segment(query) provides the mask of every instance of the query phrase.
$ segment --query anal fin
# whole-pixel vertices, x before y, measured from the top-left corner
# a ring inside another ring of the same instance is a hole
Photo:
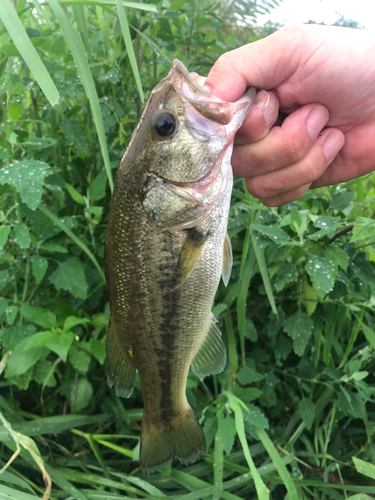
[[[226,350],[221,337],[221,333],[219,329],[216,325],[216,320],[212,314],[211,315],[207,331],[199,349],[192,362],[191,367],[193,371],[197,376],[202,377],[219,373],[223,370],[226,364]]]
[[[223,260],[222,273],[222,277],[225,287],[228,283],[230,278],[233,262],[233,258],[231,242],[229,238],[228,234],[227,232],[225,238],[224,243]]]
[[[127,355],[119,343],[116,334],[114,322],[110,320],[107,333],[106,346],[106,357],[107,381],[110,388],[115,387],[115,391],[117,396],[126,398],[130,397],[133,391],[135,380],[136,369],[131,365]]]

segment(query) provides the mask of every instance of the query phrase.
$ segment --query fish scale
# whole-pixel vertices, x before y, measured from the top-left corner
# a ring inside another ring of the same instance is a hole
[[[236,103],[226,103],[208,93],[198,84],[203,80],[195,74],[190,75],[179,61],[174,61],[170,73],[153,91],[121,162],[117,175],[109,217],[105,248],[106,277],[111,312],[106,347],[108,384],[114,387],[119,396],[129,397],[133,390],[136,369],[139,374],[144,403],[141,431],[140,464],[143,471],[149,473],[175,458],[186,464],[194,461],[204,453],[206,446],[204,435],[186,399],[186,382],[190,366],[197,375],[204,376],[222,371],[226,361],[225,349],[211,313],[212,305],[222,272],[227,279],[230,273],[229,240],[225,238],[232,185],[230,158],[233,138],[252,103],[255,92],[250,92]]]

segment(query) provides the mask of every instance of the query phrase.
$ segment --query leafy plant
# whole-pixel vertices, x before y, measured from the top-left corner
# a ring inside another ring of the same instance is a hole
[[[170,466],[149,477],[139,474],[137,462],[142,401],[139,384],[130,400],[118,400],[106,385],[103,362],[108,310],[103,271],[103,246],[113,175],[138,119],[143,99],[168,71],[173,57],[181,59],[189,69],[204,75],[221,53],[271,33],[277,26],[256,27],[254,13],[267,3],[182,1],[135,4],[113,0],[49,0],[43,3],[20,0],[14,6],[6,0],[0,4],[0,75],[0,168],[0,341],[2,346],[0,411],[3,472],[0,476],[0,495],[26,500],[39,497],[87,499],[142,498],[169,498],[191,500],[204,498],[245,499],[337,499],[366,499],[374,494],[374,369],[375,329],[374,308],[375,258],[374,175],[339,186],[308,192],[302,199],[278,209],[267,209],[248,194],[241,179],[235,181],[229,227],[234,253],[233,273],[228,287],[219,287],[214,308],[228,349],[228,364],[222,375],[200,380],[192,374],[188,378],[187,398],[200,419],[209,447],[204,459],[188,467]],[[242,5],[242,19],[238,24],[237,3]]]

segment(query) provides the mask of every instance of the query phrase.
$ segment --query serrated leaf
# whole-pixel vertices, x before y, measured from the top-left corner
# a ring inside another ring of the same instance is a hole
[[[28,149],[33,150],[40,150],[45,149],[51,147],[56,144],[57,140],[52,138],[42,137],[34,137],[30,138],[19,145],[23,146]]]
[[[15,228],[12,232],[12,233],[11,237],[16,244],[21,248],[25,249],[30,247],[31,240],[30,237],[29,232],[25,224],[20,224],[15,227]]]
[[[352,233],[352,237],[350,241],[351,243],[365,239],[375,237],[375,220],[370,218],[362,217],[357,217],[354,223]]]
[[[298,271],[296,266],[291,264],[281,264],[276,274],[274,283],[276,291],[282,290],[285,285],[293,282],[297,281],[298,277]]]
[[[237,379],[240,384],[245,385],[261,380],[264,378],[262,374],[260,374],[253,369],[247,366],[241,368],[237,374]]]
[[[315,288],[320,295],[324,295],[332,290],[335,280],[335,276],[336,272],[335,266],[332,262],[322,257],[321,258],[315,255],[310,258],[305,267],[306,270],[310,277]]]
[[[290,237],[286,232],[276,225],[272,225],[268,226],[260,224],[253,224],[251,228],[268,237],[277,244],[283,244],[290,241]]]
[[[315,289],[308,284],[306,280],[303,284],[302,295],[302,302],[306,308],[306,309],[308,316],[311,316],[315,310],[317,306],[318,302],[318,295]]]
[[[92,397],[93,393],[93,388],[90,382],[85,378],[79,378],[77,384],[73,384],[71,392],[71,396],[70,400],[72,407],[73,405],[74,412],[78,412],[85,408],[89,403]]]
[[[203,430],[205,435],[207,444],[207,449],[211,445],[213,441],[218,428],[218,422],[216,417],[212,417],[206,419],[203,426]]]
[[[80,374],[85,375],[88,371],[90,365],[91,359],[90,355],[86,351],[79,349],[74,345],[70,348],[69,357],[69,361],[75,370],[79,372]]]
[[[56,288],[66,290],[72,293],[72,295],[78,298],[85,299],[87,295],[87,291],[88,287],[84,270],[84,267],[81,261],[77,257],[73,257],[58,265],[60,266],[52,273],[49,279],[51,283],[55,285]]]
[[[315,415],[315,409],[314,405],[312,401],[306,398],[302,398],[300,401],[298,406],[301,417],[307,429],[310,429],[314,421]]]
[[[15,346],[9,359],[5,373],[5,377],[8,379],[21,375],[27,372],[31,367],[35,365],[40,358],[44,358],[49,352],[45,347],[41,346],[35,347],[31,349],[25,349],[26,345],[29,339],[25,337],[25,339]]]
[[[349,257],[346,251],[342,248],[338,246],[332,245],[328,245],[330,246],[327,246],[324,252],[324,257],[333,262],[336,266],[341,267],[346,272],[347,268],[349,261]]]
[[[267,429],[269,428],[269,424],[268,420],[264,415],[259,408],[252,404],[246,404],[248,411],[244,411],[243,414],[244,420],[255,427],[262,429]]]
[[[40,282],[43,278],[44,277],[48,267],[48,263],[47,259],[38,255],[34,255],[31,257],[32,271],[34,276],[37,281]]]
[[[86,135],[84,125],[80,121],[73,119],[68,118],[64,118],[60,125],[60,129],[65,136],[68,141],[72,143],[77,150],[81,152],[85,155],[87,155],[89,151],[87,142],[85,140]]]
[[[35,210],[40,203],[41,199],[43,186],[45,177],[51,174],[51,168],[47,163],[35,160],[23,160],[21,161],[16,161],[0,170],[0,184],[8,184],[14,186],[17,192],[19,193],[22,200],[31,210]]]
[[[227,416],[219,421],[218,432],[221,436],[225,453],[228,455],[231,451],[233,447],[236,433],[236,429],[234,420],[229,416]]]
[[[2,346],[4,352],[13,351],[16,346],[23,340],[31,336],[36,330],[34,325],[28,324],[30,325],[20,325],[3,328],[0,331],[0,343]]]
[[[45,308],[35,306],[31,306],[31,305],[27,303],[23,303],[20,309],[21,315],[30,321],[44,328],[49,329],[55,325],[56,321],[56,317],[54,313]]]
[[[305,314],[298,310],[296,313],[289,317],[284,321],[284,330],[293,340],[293,347],[294,351],[297,355],[302,356],[308,342],[311,336],[313,328],[313,321]]]
[[[5,244],[6,244],[8,240],[8,236],[10,232],[10,226],[6,225],[2,225],[0,228],[0,248],[3,248]]]

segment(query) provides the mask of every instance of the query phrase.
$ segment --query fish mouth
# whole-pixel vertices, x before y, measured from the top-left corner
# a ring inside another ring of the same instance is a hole
[[[227,102],[211,94],[204,88],[205,78],[193,72],[189,73],[183,63],[176,59],[172,63],[171,71],[162,82],[172,84],[176,92],[184,105],[185,117],[185,125],[190,132],[200,141],[205,142],[214,137],[220,137],[228,146],[233,139],[235,134],[253,103],[256,93],[255,88],[249,88],[242,98],[235,102]]]
[[[175,71],[176,75],[180,75],[180,97],[186,101],[185,110],[185,115],[186,125],[190,130],[199,134],[207,139],[212,136],[227,137],[227,144],[231,142],[235,134],[253,103],[256,93],[255,88],[250,88],[241,99],[234,103],[224,101],[208,92],[204,87],[205,78],[200,76],[196,73],[189,73],[183,64],[179,60],[174,60],[171,72]],[[175,83],[175,87],[178,92],[178,88]]]

